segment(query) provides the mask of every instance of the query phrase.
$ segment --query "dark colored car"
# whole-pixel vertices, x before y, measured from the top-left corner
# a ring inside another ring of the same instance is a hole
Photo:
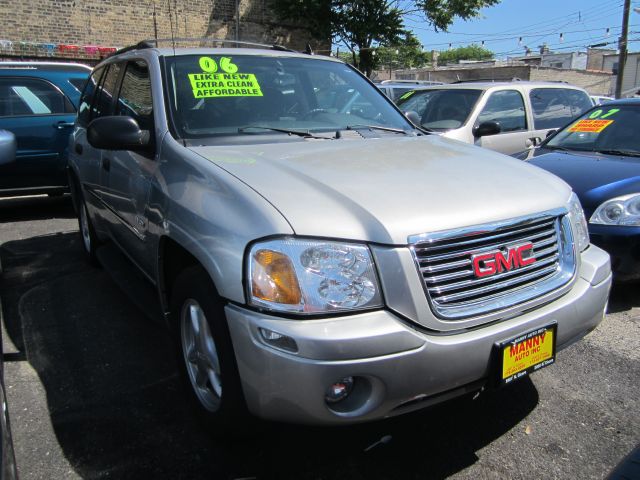
[[[68,137],[72,130],[81,91],[91,71],[89,67],[83,65],[47,62],[0,62],[0,129],[11,131],[17,139],[17,152],[15,161],[0,166],[0,196],[32,194],[59,194],[68,190],[66,169]]]
[[[620,281],[640,280],[640,99],[624,99],[597,106],[588,111],[547,139],[536,149],[516,155],[522,159],[528,158],[529,162],[553,173],[565,180],[578,195],[584,209],[592,242],[610,253],[615,280]]]

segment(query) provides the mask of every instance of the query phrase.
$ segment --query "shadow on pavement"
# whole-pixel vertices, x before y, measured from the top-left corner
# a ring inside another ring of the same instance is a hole
[[[37,196],[0,198],[0,223],[8,222],[37,220],[53,218],[74,218],[76,215],[73,208],[71,196],[67,195],[53,197],[43,196]]]
[[[77,234],[64,233],[9,242],[0,248],[5,271],[0,286],[8,334],[37,372],[46,390],[50,417],[59,445],[73,468],[84,478],[183,478],[194,479],[281,478],[302,479],[443,478],[473,464],[478,458],[476,452],[513,428],[537,406],[538,393],[528,378],[503,390],[486,393],[474,401],[464,398],[421,412],[369,424],[336,428],[304,427],[259,423],[255,435],[245,439],[223,439],[202,430],[183,399],[167,333],[144,316],[124,295],[103,270],[90,267],[84,261]],[[365,452],[365,448],[386,435],[393,436],[390,442]]]
[[[635,307],[640,307],[640,295],[637,294],[640,289],[640,282],[635,282],[633,283],[614,284],[611,290],[607,313],[615,313],[630,310]]]

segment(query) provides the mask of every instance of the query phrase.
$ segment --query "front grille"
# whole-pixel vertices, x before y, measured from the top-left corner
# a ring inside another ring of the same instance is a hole
[[[507,308],[543,295],[564,285],[572,278],[575,267],[575,257],[572,246],[570,225],[567,217],[562,215],[542,214],[531,218],[478,226],[468,229],[440,233],[432,236],[422,235],[412,247],[428,298],[436,314],[442,318],[454,320]],[[534,246],[528,258],[534,257],[536,262],[513,269],[504,268],[494,274],[478,277],[473,270],[473,256],[502,252],[506,259],[506,248],[530,243]]]

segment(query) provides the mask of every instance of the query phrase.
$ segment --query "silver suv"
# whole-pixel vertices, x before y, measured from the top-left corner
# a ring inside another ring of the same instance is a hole
[[[405,93],[397,102],[403,112],[414,112],[412,119],[415,123],[448,137],[508,154],[516,153],[537,145],[550,133],[570,122],[574,118],[592,107],[592,102],[587,92],[581,88],[558,82],[535,82],[516,81],[512,82],[469,82],[427,88]]]
[[[70,146],[70,172],[84,249],[93,258],[100,243],[119,247],[156,289],[160,305],[174,337],[189,395],[205,418],[224,425],[249,413],[268,419],[301,423],[342,424],[393,416],[488,387],[504,385],[554,362],[556,352],[590,332],[602,320],[611,282],[609,256],[590,244],[582,209],[569,187],[555,176],[514,159],[417,130],[386,97],[353,68],[335,59],[281,50],[232,48],[166,49],[143,45],[112,56],[96,67],[83,94]]]

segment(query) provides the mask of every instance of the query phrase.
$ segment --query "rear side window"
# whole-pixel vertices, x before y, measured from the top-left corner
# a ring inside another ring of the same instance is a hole
[[[75,113],[75,108],[63,93],[50,83],[37,79],[15,77],[17,78],[0,78],[0,116],[49,115]]]
[[[104,72],[104,68],[95,69],[88,80],[86,84],[80,100],[78,112],[78,124],[85,126],[89,123],[91,114],[91,107],[94,97],[95,92]]]
[[[523,98],[519,92],[514,90],[504,90],[492,93],[479,116],[476,122],[476,126],[487,121],[495,121],[500,124],[502,132],[510,132],[527,130],[525,110]]]
[[[133,117],[138,123],[142,130],[151,130],[153,126],[153,108],[150,77],[148,65],[143,61],[134,61],[128,63],[124,75],[115,113],[117,115],[124,115]]]
[[[111,115],[114,96],[117,83],[120,74],[121,68],[120,64],[115,63],[110,65],[96,94],[96,98],[93,102],[91,109],[91,120],[103,116]]]
[[[557,88],[537,88],[530,91],[530,97],[535,129],[545,129],[558,128],[564,125],[577,116],[581,114],[592,106],[588,95],[582,91],[569,89]]]

